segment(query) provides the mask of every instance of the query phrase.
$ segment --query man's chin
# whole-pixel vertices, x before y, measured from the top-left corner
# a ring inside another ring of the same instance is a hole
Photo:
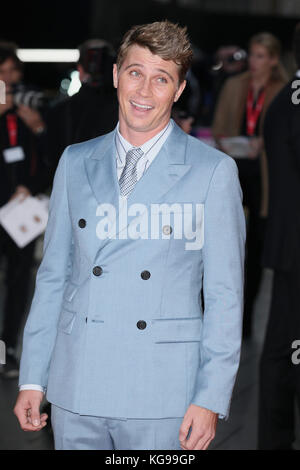
[[[136,119],[128,120],[127,123],[128,127],[137,132],[148,132],[152,130],[155,126],[153,126],[153,122],[151,120],[143,118],[138,118],[140,119]]]

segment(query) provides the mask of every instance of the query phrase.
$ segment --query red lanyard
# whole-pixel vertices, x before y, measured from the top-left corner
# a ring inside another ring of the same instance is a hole
[[[265,98],[266,93],[264,88],[260,93],[256,103],[255,102],[255,106],[253,106],[254,102],[254,95],[252,87],[251,87],[248,92],[247,101],[247,135],[249,136],[253,136],[254,134],[257,122],[262,109]]]
[[[7,122],[7,126],[9,138],[10,146],[12,147],[17,145],[17,116],[14,114],[9,114],[6,116]]]

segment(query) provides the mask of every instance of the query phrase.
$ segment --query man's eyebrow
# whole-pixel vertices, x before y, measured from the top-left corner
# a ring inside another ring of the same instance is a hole
[[[173,77],[170,73],[163,69],[156,69],[159,71],[168,75],[170,79],[174,82],[175,81]]]
[[[131,67],[134,66],[143,67],[143,65],[142,64],[134,63],[133,64],[129,64],[125,69],[125,71]]]
[[[170,80],[171,79],[174,83],[175,81],[171,74],[165,70],[163,69],[154,69],[160,72],[164,73],[169,76]],[[137,63],[132,63],[134,64],[129,64],[125,69],[125,71],[131,67],[136,66],[144,68],[142,67],[145,67],[141,64]]]

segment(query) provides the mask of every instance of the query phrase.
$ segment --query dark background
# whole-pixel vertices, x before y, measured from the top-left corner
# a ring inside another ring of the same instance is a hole
[[[219,9],[216,13],[204,11],[200,8],[179,6],[185,3],[177,0],[170,0],[166,3],[152,0],[87,0],[65,1],[53,0],[49,2],[32,0],[24,2],[12,2],[1,5],[1,18],[0,39],[14,41],[21,48],[75,48],[86,39],[97,37],[109,40],[117,47],[123,34],[131,25],[165,19],[169,19],[182,25],[187,25],[190,37],[193,43],[206,53],[214,52],[219,45],[234,43],[246,48],[250,36],[257,32],[264,31],[269,31],[273,33],[281,40],[284,50],[290,49],[293,29],[300,17],[285,17],[271,14],[266,15],[223,13]],[[72,67],[72,64],[25,64],[25,77],[28,81],[45,88],[58,88],[61,80]]]

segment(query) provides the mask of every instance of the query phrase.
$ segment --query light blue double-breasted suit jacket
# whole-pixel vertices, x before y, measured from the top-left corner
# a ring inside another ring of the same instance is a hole
[[[169,137],[152,163],[128,197],[128,207],[138,203],[140,211],[128,218],[128,226],[118,224],[119,187],[116,169],[114,132],[67,148],[62,155],[56,173],[50,201],[49,218],[44,240],[44,256],[37,274],[35,292],[24,333],[19,384],[37,384],[47,387],[47,399],[54,404],[79,414],[111,417],[148,418],[182,417],[191,403],[210,409],[227,418],[240,355],[242,317],[245,228],[241,191],[236,165],[233,159],[187,135],[175,125]],[[142,214],[151,234],[151,207],[163,203],[169,205],[177,203],[169,223],[158,226],[159,237],[153,238],[142,223],[141,236],[124,236]],[[116,225],[108,237],[99,237],[100,208],[105,202],[116,209]],[[179,207],[185,207],[186,229],[180,239],[174,226]],[[186,249],[195,220],[195,230],[202,230],[197,249]],[[203,208],[199,212],[201,220],[196,219],[196,207]],[[204,294],[204,310],[200,299],[202,286]],[[147,270],[148,277],[140,275]]]

